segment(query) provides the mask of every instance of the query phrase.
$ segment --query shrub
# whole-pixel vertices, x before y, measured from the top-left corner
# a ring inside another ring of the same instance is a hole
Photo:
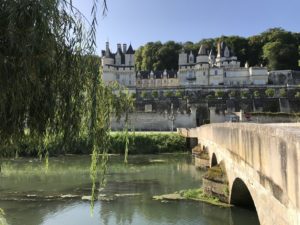
[[[218,90],[215,92],[215,96],[218,98],[222,98],[224,96],[224,92],[220,90]]]
[[[260,97],[260,92],[257,90],[253,92],[254,97]]]
[[[279,90],[280,97],[286,97],[287,95],[287,93],[285,89],[283,88]]]
[[[172,97],[173,96],[173,92],[171,91],[166,91],[168,92],[164,92],[164,96],[167,97]]]
[[[214,99],[214,96],[209,94],[209,95],[206,96],[206,99]]]
[[[236,96],[236,91],[233,91],[229,92],[228,96],[229,94],[229,97],[233,97],[232,98]]]
[[[131,132],[129,135],[129,154],[153,154],[167,152],[178,152],[186,150],[186,144],[185,140],[186,139],[175,133],[153,133],[149,132],[145,133],[141,133],[137,132],[134,136]],[[109,152],[114,153],[120,154],[124,153],[125,139],[123,134],[119,132],[111,134],[111,146]]]
[[[152,93],[152,97],[157,98],[159,94],[158,91],[152,91],[151,95]]]
[[[143,99],[147,98],[148,94],[146,91],[142,91],[141,94],[141,96]]]
[[[136,97],[136,93],[132,93],[131,96],[131,98],[135,99]]]
[[[247,98],[249,94],[248,91],[242,91],[241,94],[242,99],[243,98]]]
[[[175,93],[175,96],[179,98],[183,97],[184,96],[184,92],[179,90],[178,89]]]
[[[265,94],[269,97],[274,97],[275,93],[275,90],[271,88],[268,88],[265,92]]]

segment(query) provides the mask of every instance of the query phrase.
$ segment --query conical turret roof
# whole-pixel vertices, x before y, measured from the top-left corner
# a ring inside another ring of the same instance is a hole
[[[198,55],[207,55],[207,50],[205,46],[203,45],[201,45],[198,52]]]

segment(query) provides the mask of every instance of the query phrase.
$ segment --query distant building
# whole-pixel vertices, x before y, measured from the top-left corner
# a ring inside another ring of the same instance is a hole
[[[127,50],[127,45],[123,43],[123,49],[120,43],[117,46],[117,52],[113,54],[110,50],[108,41],[105,48],[102,52],[103,78],[106,83],[116,81],[121,84],[127,86],[132,92],[139,88],[187,87],[196,86],[216,86],[220,85],[233,86],[264,85],[268,83],[268,72],[266,67],[249,67],[247,63],[246,63],[245,67],[240,67],[240,63],[229,47],[223,42],[219,43],[217,47],[217,55],[211,50],[209,50],[202,44],[196,56],[191,52],[187,54],[183,49],[179,56],[178,63],[179,67],[179,71],[136,71],[134,65],[135,62],[134,57],[135,52],[130,44]]]
[[[266,67],[249,67],[247,62],[245,67],[240,67],[240,63],[237,58],[230,49],[224,42],[220,42],[217,47],[217,55],[211,50],[207,50],[205,46],[201,45],[197,56],[195,57],[191,51],[189,54],[183,51],[179,55],[179,67],[178,76],[180,86],[209,85],[227,85],[231,86],[236,85],[263,85],[268,83],[268,72]]]
[[[135,52],[130,44],[128,48],[126,44],[123,44],[123,49],[120,43],[117,46],[117,52],[113,54],[110,50],[109,46],[109,42],[106,42],[106,49],[102,51],[102,62],[103,76],[104,82],[109,83],[116,81],[121,84],[127,87],[130,91],[135,92],[136,86],[136,74],[134,66],[135,62],[134,54]]]

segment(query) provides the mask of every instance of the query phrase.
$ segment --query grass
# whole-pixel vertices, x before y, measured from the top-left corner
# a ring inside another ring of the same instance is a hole
[[[207,196],[204,192],[202,188],[197,188],[199,189],[191,189],[183,190],[170,194],[157,196],[153,196],[153,199],[156,200],[162,200],[160,201],[169,200],[188,200],[199,201],[214,205],[224,207],[229,207],[232,205],[225,203],[222,202],[216,197]]]
[[[215,166],[210,168],[209,168],[205,174],[204,174],[203,178],[206,179],[211,180],[216,182],[220,182],[222,183],[227,182],[226,178],[225,173],[221,167],[222,166]]]

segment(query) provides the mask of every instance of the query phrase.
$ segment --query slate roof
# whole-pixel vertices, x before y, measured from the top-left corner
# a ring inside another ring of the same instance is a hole
[[[126,54],[134,54],[135,52],[133,49],[131,44],[130,44],[126,52]]]
[[[207,50],[205,46],[203,45],[201,45],[199,51],[198,50],[198,55],[207,55]]]

